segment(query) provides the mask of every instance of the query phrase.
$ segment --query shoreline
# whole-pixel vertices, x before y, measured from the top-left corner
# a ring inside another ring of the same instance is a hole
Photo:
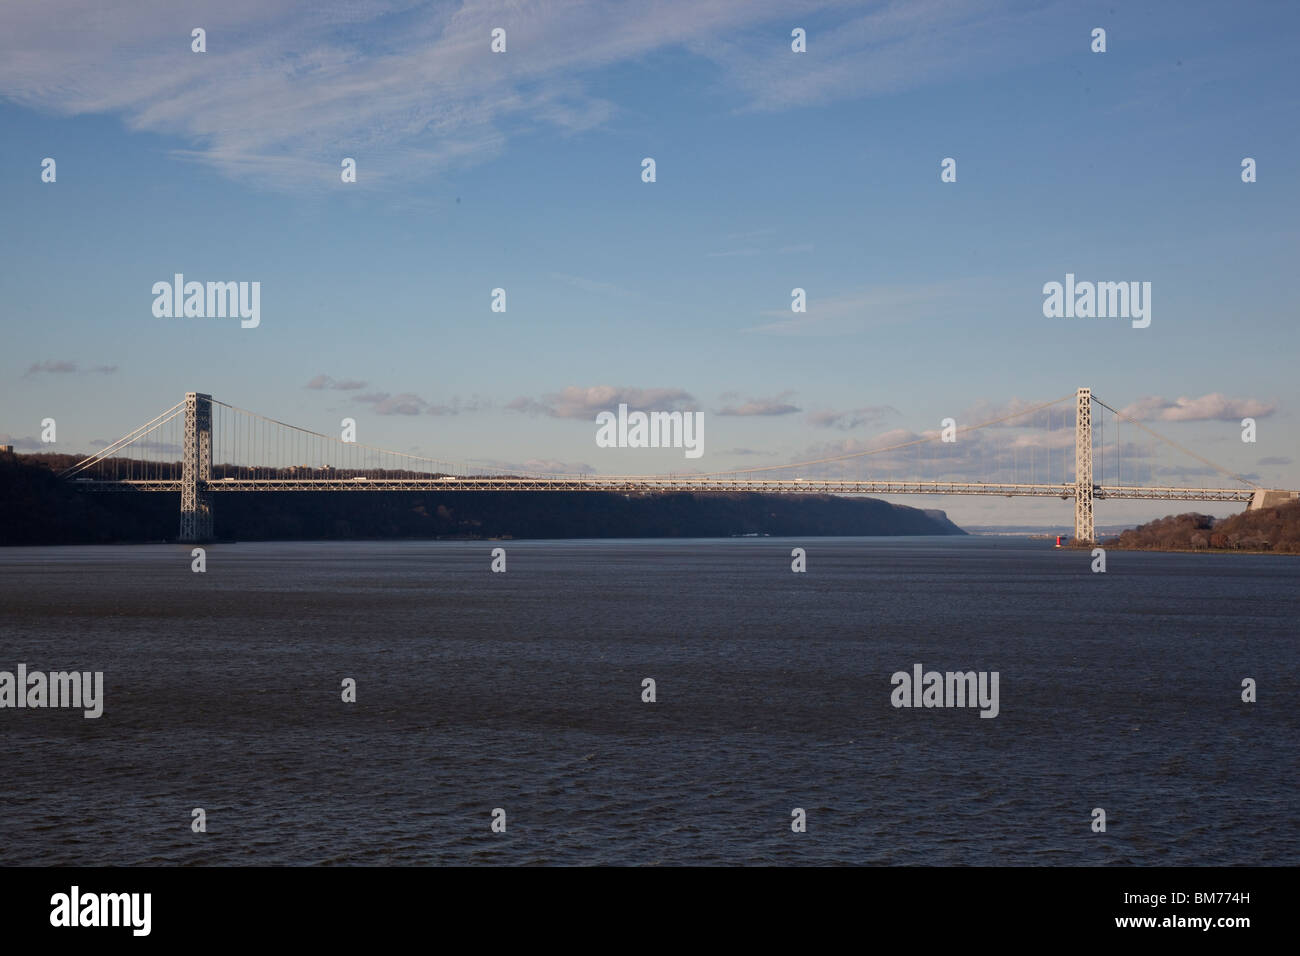
[[[1217,549],[1207,548],[1196,549],[1188,548],[1151,548],[1098,544],[1093,547],[1100,547],[1110,551],[1193,554],[1246,554],[1279,556],[1300,557],[1300,552],[1277,551],[1269,550],[1230,549],[1221,548]],[[1077,550],[1087,550],[1081,547]]]

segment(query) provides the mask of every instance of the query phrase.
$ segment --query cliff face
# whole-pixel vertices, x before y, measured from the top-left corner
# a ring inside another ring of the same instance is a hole
[[[1222,519],[1196,513],[1169,516],[1123,532],[1119,537],[1102,542],[1107,547],[1154,550],[1240,550],[1300,553],[1300,501],[1294,501],[1280,506],[1245,512]]]
[[[720,537],[749,534],[780,536],[964,535],[942,512],[894,505],[879,500],[818,495],[796,496],[749,494],[663,494],[626,496],[621,494],[540,492],[338,493],[288,492],[284,493],[219,493],[212,496],[217,537],[238,540],[298,540],[466,537],[563,538],[594,537]],[[159,493],[90,493],[58,480],[47,465],[7,456],[0,460],[0,544],[46,544],[157,541],[174,539],[178,528],[179,495]]]

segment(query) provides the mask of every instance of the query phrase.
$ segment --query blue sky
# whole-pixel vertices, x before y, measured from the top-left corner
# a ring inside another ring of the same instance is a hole
[[[1300,487],[1296,299],[1289,282],[1297,255],[1297,7],[1287,3],[776,3],[735,0],[645,3],[278,3],[274,0],[110,5],[83,0],[0,9],[0,309],[0,439],[34,446],[43,417],[58,421],[58,451],[90,451],[173,405],[188,389],[332,435],[353,416],[360,441],[402,451],[540,470],[640,473],[768,466],[872,447],[1065,395],[1081,384],[1170,437],[1267,487]],[[624,400],[636,408],[681,407],[705,412],[705,455],[596,448],[594,415]],[[261,282],[261,324],[153,316],[151,286],[179,272],[194,280]],[[1082,280],[1152,282],[1152,322],[1044,318],[1042,285],[1070,272]],[[912,498],[967,523],[1070,522],[1066,502]],[[1161,454],[1162,484],[1219,484],[1190,459]],[[1099,523],[1164,514],[1170,506],[1101,504]],[[999,428],[982,448],[1047,445],[1056,439]],[[340,182],[341,158],[357,159],[358,182]],[[1239,441],[1244,415],[1258,419],[1257,442]],[[942,158],[957,159],[957,183],[939,182]],[[807,290],[808,313],[791,313],[791,288]],[[790,52],[792,28],[807,29],[807,53]],[[193,27],[207,29],[207,53],[190,52]],[[507,52],[489,52],[492,28],[507,30]],[[1090,52],[1092,28],[1107,29],[1107,52]],[[1258,182],[1241,182],[1242,157],[1257,160]],[[490,312],[490,291],[506,288],[507,312]],[[644,156],[656,158],[657,182],[640,181]],[[42,158],[57,160],[57,182],[41,182]],[[974,480],[976,457],[949,463]]]

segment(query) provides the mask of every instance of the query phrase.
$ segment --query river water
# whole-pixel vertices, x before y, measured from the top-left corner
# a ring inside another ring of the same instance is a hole
[[[193,573],[188,546],[0,548],[0,671],[103,671],[103,717],[89,720],[73,709],[0,708],[0,864],[93,864],[1298,864],[1297,780],[1300,559],[1277,556],[1109,553],[1106,574],[1091,573],[1091,557],[1031,540],[977,538],[258,543],[209,546],[205,573]],[[979,708],[894,708],[891,674],[923,669],[999,673],[998,716],[982,719]],[[807,573],[791,572],[793,547],[807,549]],[[492,548],[506,549],[506,573],[491,572]],[[1242,679],[1257,681],[1258,702],[1242,702]],[[1106,833],[1092,832],[1093,808],[1105,809]],[[341,700],[343,679],[356,680],[356,702]],[[205,810],[207,832],[192,832],[194,808]],[[795,807],[806,812],[806,832],[791,831]],[[644,678],[654,679],[656,702],[642,702]],[[494,809],[504,810],[505,832],[492,832]]]

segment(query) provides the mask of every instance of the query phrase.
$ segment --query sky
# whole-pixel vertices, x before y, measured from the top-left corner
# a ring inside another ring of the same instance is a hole
[[[1297,298],[1289,285],[1297,257],[1300,8],[1291,3],[811,2],[736,0],[481,3],[53,0],[0,8],[0,439],[24,451],[91,452],[175,404],[189,390],[333,436],[350,416],[360,442],[404,452],[529,471],[636,474],[764,468],[878,448],[995,418],[1089,388],[1110,406],[1262,487],[1300,488]],[[852,459],[849,475],[1008,480],[1003,462],[1059,474],[1073,441],[1068,422],[1039,417],[965,433],[927,459]],[[1105,480],[1191,486],[1236,484],[1192,457],[1148,447],[1144,433],[1103,420]],[[618,408],[703,412],[705,452],[597,447],[596,414]],[[179,273],[189,281],[260,282],[260,320],[155,316],[153,285]],[[1150,283],[1150,320],[1046,317],[1044,285],[1076,280]],[[916,496],[895,501],[943,509],[960,524],[1071,525],[1069,501]],[[1160,501],[1098,504],[1099,527],[1188,509]],[[57,442],[41,443],[43,419],[55,418]],[[943,159],[955,159],[956,182],[941,180]],[[356,160],[356,182],[343,182],[343,159]],[[806,312],[792,312],[793,289],[805,290]],[[1255,442],[1242,441],[1244,417],[1255,419]],[[1255,182],[1242,182],[1244,158],[1255,160]],[[794,29],[806,31],[806,51],[792,51]],[[1093,52],[1095,28],[1105,29],[1106,52]],[[654,158],[655,182],[643,182],[643,159]]]

